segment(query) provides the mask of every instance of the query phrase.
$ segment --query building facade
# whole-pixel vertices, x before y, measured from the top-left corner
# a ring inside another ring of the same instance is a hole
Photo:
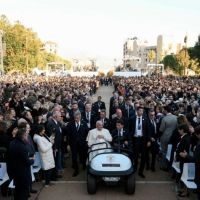
[[[72,62],[72,67],[74,72],[89,72],[91,71],[96,72],[98,68],[97,69],[96,60],[94,59],[73,59]]]
[[[147,68],[149,64],[159,64],[166,55],[175,54],[179,52],[183,45],[179,43],[174,42],[172,37],[162,36],[164,35],[160,35],[157,37],[157,41],[156,45],[150,46],[147,41],[143,41],[138,39],[137,37],[129,38],[126,40],[123,46],[123,66],[121,70],[119,71],[145,71]]]

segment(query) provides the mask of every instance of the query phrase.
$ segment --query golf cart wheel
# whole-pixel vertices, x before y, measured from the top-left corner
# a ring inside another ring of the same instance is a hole
[[[130,174],[132,175],[128,176],[125,184],[125,189],[126,193],[130,195],[135,193],[135,178],[134,174]]]
[[[96,178],[92,175],[88,173],[87,176],[87,190],[89,194],[95,194],[97,190],[97,185]]]

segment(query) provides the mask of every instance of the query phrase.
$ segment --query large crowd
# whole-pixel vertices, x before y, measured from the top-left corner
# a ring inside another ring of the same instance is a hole
[[[194,162],[196,168],[195,181],[197,185],[197,191],[198,199],[200,199],[200,89],[200,78],[173,77],[166,77],[162,78],[154,77],[143,77],[121,78],[117,77],[109,78],[103,78],[41,77],[5,76],[0,78],[0,92],[1,96],[0,103],[0,155],[1,162],[7,162],[7,169],[10,180],[14,180],[15,188],[14,198],[20,200],[27,199],[31,192],[35,192],[32,187],[31,172],[31,166],[34,162],[36,152],[39,152],[44,173],[45,187],[50,187],[52,179],[55,181],[62,177],[62,172],[66,164],[66,155],[71,155],[71,163],[74,170],[72,176],[78,176],[81,169],[86,170],[87,154],[89,148],[94,144],[105,142],[112,146],[119,146],[130,151],[129,157],[133,160],[135,170],[141,178],[145,178],[144,169],[156,172],[158,164],[161,170],[167,171],[171,169],[173,160],[180,162],[180,173],[176,180],[179,181],[183,170],[184,163],[189,162]],[[98,96],[97,100],[93,103],[91,96],[95,94],[99,86],[104,84],[107,85],[113,85],[113,95],[110,99],[109,107],[107,107],[102,97]],[[178,196],[187,196],[188,192],[181,183]],[[168,144],[172,145],[171,157],[168,163],[166,159]],[[115,139],[123,136],[123,139],[117,140]],[[96,148],[102,148],[101,143]],[[158,157],[160,162],[156,165],[157,159]]]

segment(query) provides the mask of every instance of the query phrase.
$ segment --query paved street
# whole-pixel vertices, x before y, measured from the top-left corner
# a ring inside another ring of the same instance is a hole
[[[98,189],[97,194],[91,196],[87,194],[86,179],[86,172],[82,170],[78,177],[72,177],[73,171],[69,163],[63,175],[63,178],[52,186],[51,187],[42,189],[42,190],[38,197],[39,200],[61,200],[65,199],[72,200],[85,200],[89,199],[102,200],[112,199],[116,200],[120,199],[121,200],[125,199],[146,200],[146,199],[151,200],[175,200],[177,199],[175,191],[176,187],[174,180],[172,180],[169,173],[160,171],[157,166],[157,171],[153,173],[153,172],[145,171],[146,179],[142,179],[136,175],[136,190],[135,194],[130,196],[125,194],[124,190],[123,185],[111,186],[106,186],[101,184]],[[93,101],[96,101],[98,95],[102,96],[108,111],[109,105],[109,101],[111,94],[112,96],[113,87],[107,87],[103,86],[98,90],[97,94],[93,97]],[[190,197],[191,200],[195,198]],[[188,199],[187,197],[183,199]],[[70,162],[70,160],[67,161]]]

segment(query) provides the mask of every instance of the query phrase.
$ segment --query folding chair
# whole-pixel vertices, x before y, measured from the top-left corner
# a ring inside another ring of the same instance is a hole
[[[181,177],[181,181],[185,184],[188,189],[196,189],[197,187],[195,181],[194,183],[195,173],[195,163],[184,163],[182,176]]]
[[[176,172],[176,173],[180,174],[181,173],[180,168],[180,162],[177,162],[175,159],[176,155],[176,151],[174,154],[173,164],[172,162],[172,167]]]
[[[9,180],[9,178],[7,172],[6,163],[1,162],[0,165],[0,186],[8,180]]]
[[[9,185],[8,188],[10,189],[14,189],[15,188],[14,181],[12,180]],[[35,178],[32,167],[31,165],[31,170],[32,182],[36,181],[35,180]]]
[[[41,160],[39,152],[36,152],[35,154],[35,158],[34,163],[32,167],[33,167],[33,173],[38,173],[40,171],[41,167]]]
[[[167,151],[166,158],[170,163],[171,158],[172,144],[168,144]]]

